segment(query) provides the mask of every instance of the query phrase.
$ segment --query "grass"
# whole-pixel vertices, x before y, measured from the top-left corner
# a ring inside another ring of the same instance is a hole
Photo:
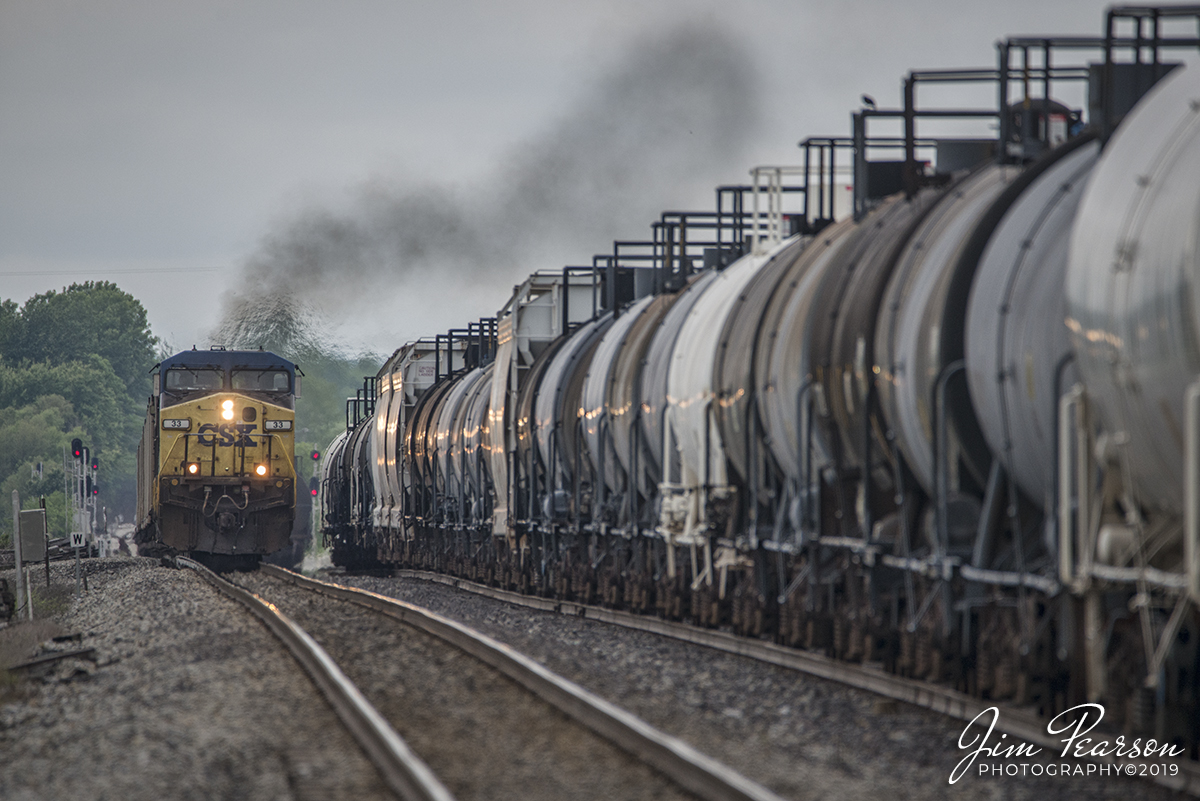
[[[0,667],[6,668],[30,659],[38,645],[52,638],[63,634],[61,627],[51,620],[24,621],[11,624],[0,631]]]
[[[31,577],[34,617],[33,621],[13,619],[8,626],[0,630],[0,704],[18,700],[26,696],[27,686],[24,677],[5,669],[34,657],[40,644],[64,633],[61,627],[53,619],[69,610],[73,588],[56,584],[46,588],[44,581],[39,585],[35,577]]]
[[[53,584],[49,587],[31,580],[32,586],[31,590],[35,620],[56,617],[69,612],[74,587],[58,584]]]

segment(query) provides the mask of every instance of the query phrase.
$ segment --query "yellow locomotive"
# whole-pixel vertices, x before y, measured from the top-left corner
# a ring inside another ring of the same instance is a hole
[[[297,395],[297,366],[267,351],[237,351],[220,349],[184,351],[162,361],[153,371],[154,383],[137,455],[138,501],[135,539],[141,553],[185,552],[219,569],[249,568],[264,556],[289,546],[295,512],[297,478],[294,466],[294,402]]]

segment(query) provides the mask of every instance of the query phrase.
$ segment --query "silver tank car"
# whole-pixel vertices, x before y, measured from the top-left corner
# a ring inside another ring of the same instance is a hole
[[[1119,448],[1139,503],[1176,515],[1182,511],[1183,394],[1200,371],[1200,174],[1200,68],[1178,69],[1140,102],[1110,141],[1086,191],[1071,241],[1070,265],[1066,285],[1067,319],[1081,377],[1110,442]]]
[[[1089,137],[1051,162],[1036,168],[1037,176],[1005,214],[982,257],[968,303],[966,331],[966,368],[972,403],[987,442],[1026,497],[1050,511],[1057,444],[1055,438],[1059,395],[1075,381],[1065,320],[1064,283],[1070,234],[1081,198],[1099,154],[1099,142]]]
[[[1200,167],[1200,67],[1176,68],[1160,49],[1196,49],[1197,39],[1161,28],[1164,21],[1200,22],[1200,7],[1111,9],[1106,38],[1022,38],[999,43],[1000,69],[909,72],[902,109],[864,108],[854,113],[853,136],[805,139],[803,168],[755,167],[752,183],[718,187],[716,211],[663,212],[647,241],[620,240],[585,266],[530,274],[494,316],[400,348],[368,383],[323,464],[323,526],[338,564],[419,567],[567,602],[653,613],[883,667],[884,671],[1053,714],[1086,701],[1103,703],[1115,728],[1200,751]],[[935,109],[915,103],[917,82],[991,81],[998,92],[995,108]],[[1000,134],[972,140],[925,138],[944,119],[995,121]],[[1066,81],[1088,81],[1089,107],[1075,110],[1056,99]],[[904,124],[904,138],[869,134],[867,121],[880,116]],[[490,347],[448,344],[486,328]],[[455,354],[429,373],[429,344]]]

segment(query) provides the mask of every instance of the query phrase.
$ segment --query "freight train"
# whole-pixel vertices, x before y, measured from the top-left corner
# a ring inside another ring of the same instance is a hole
[[[806,648],[1053,713],[1083,701],[1102,702],[1114,724],[1196,750],[1200,724],[1200,67],[1193,64],[1200,7],[1114,8],[1100,37],[1033,37],[1001,41],[996,69],[915,71],[907,75],[902,108],[864,107],[853,114],[852,136],[805,139],[802,169],[757,168],[752,185],[718,188],[715,213],[664,213],[644,243],[620,242],[589,266],[531,274],[493,318],[399,347],[348,404],[348,429],[328,447],[322,466],[321,523],[336,564],[425,567],[529,592],[680,618]],[[996,89],[996,109],[928,109],[915,102],[921,85],[983,81]],[[918,121],[988,117],[998,132],[992,139],[931,141],[916,135]],[[1087,85],[1087,110],[1058,103],[1052,92],[1072,80]],[[837,216],[835,189],[853,175],[852,207]],[[890,118],[903,136],[872,136]]]
[[[217,569],[247,569],[257,565],[261,558],[290,546],[296,505],[296,473],[294,465],[294,413],[298,370],[294,364],[270,352],[215,349],[183,351],[164,360],[153,369],[153,386],[137,454],[137,511],[135,541],[141,554],[184,552]]]

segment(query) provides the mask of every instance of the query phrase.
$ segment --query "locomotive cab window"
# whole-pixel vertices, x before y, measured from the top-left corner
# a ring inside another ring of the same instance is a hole
[[[166,371],[162,389],[162,406],[168,406],[183,402],[196,397],[222,391],[225,387],[225,371],[219,368],[205,367],[192,368],[186,367],[175,367]]]
[[[232,374],[232,388],[236,391],[288,392],[290,388],[290,382],[288,372],[281,370],[234,370]]]
[[[210,369],[172,369],[167,371],[166,382],[166,389],[172,392],[217,391],[223,389],[224,377],[222,371]]]
[[[233,391],[243,393],[289,409],[293,408],[292,391],[292,377],[289,371],[276,366],[265,369],[235,368],[231,371],[231,384]]]

